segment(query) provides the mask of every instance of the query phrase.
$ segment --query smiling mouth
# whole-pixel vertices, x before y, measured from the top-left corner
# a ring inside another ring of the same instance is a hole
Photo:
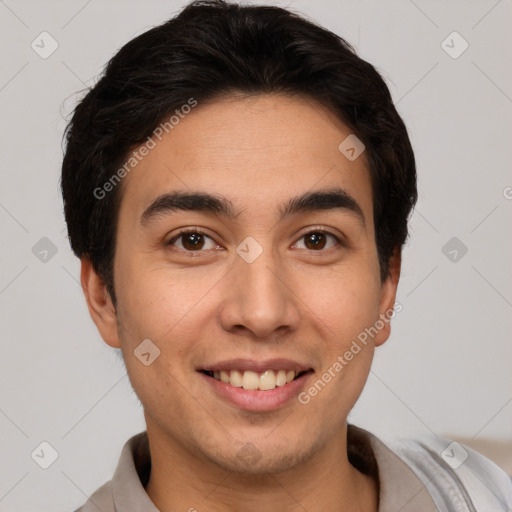
[[[296,372],[292,370],[274,370],[270,369],[262,372],[233,370],[209,371],[211,370],[200,370],[200,372],[214,379],[234,387],[241,388],[248,390],[253,390],[266,391],[285,386],[307,374],[312,373],[312,369],[304,371]]]

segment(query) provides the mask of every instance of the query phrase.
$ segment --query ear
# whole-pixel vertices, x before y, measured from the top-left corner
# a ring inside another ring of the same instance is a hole
[[[401,269],[401,248],[396,246],[389,261],[388,275],[381,286],[381,294],[379,304],[379,328],[383,322],[383,325],[373,339],[375,346],[380,346],[389,338],[391,330],[391,315],[394,315],[394,308],[396,301],[396,295]],[[396,311],[399,311],[397,307]]]
[[[121,348],[118,332],[116,310],[106,286],[103,280],[94,269],[90,259],[86,257],[81,257],[81,283],[91,317],[96,325],[100,334],[105,342],[113,348]]]

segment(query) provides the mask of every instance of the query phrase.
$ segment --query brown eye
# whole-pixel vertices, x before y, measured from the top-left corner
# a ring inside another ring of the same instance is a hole
[[[194,251],[198,252],[204,249],[211,249],[216,247],[215,242],[208,236],[203,233],[196,231],[189,231],[180,233],[169,241],[169,245],[173,246],[179,249],[190,252]]]
[[[321,249],[325,247],[326,241],[326,235],[323,233],[310,233],[305,236],[305,244],[308,249]]]
[[[190,233],[188,234],[182,235],[182,244],[184,248],[188,250],[192,250],[201,249],[204,245],[204,239],[203,235],[196,233]]]
[[[315,230],[317,231],[312,231],[303,235],[297,245],[304,239],[304,245],[306,249],[314,251],[320,251],[327,248],[328,249],[340,243],[339,242],[338,238],[330,233],[319,230]],[[332,240],[331,245],[329,245],[329,240]]]

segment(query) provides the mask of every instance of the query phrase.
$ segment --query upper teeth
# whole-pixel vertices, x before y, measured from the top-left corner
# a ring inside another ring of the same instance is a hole
[[[282,386],[294,380],[296,373],[292,370],[289,371],[283,370],[276,371],[272,370],[267,370],[259,374],[253,371],[246,371],[242,372],[237,370],[228,371],[222,370],[213,372],[213,377],[218,380],[236,387],[241,387],[247,390],[269,390],[273,389],[277,386]]]

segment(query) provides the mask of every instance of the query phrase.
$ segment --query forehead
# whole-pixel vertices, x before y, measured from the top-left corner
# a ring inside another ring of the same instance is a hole
[[[316,189],[341,188],[356,199],[367,218],[372,216],[372,199],[371,185],[365,153],[351,162],[339,149],[340,144],[351,135],[351,131],[337,116],[315,101],[309,98],[262,94],[248,97],[229,97],[202,104],[198,103],[189,113],[174,117],[173,124],[159,138],[153,137],[155,144],[123,179],[120,216],[128,210],[139,215],[158,197],[174,190],[202,191],[229,197],[241,213],[241,218],[254,216],[252,205],[265,212],[278,208],[286,199]]]

